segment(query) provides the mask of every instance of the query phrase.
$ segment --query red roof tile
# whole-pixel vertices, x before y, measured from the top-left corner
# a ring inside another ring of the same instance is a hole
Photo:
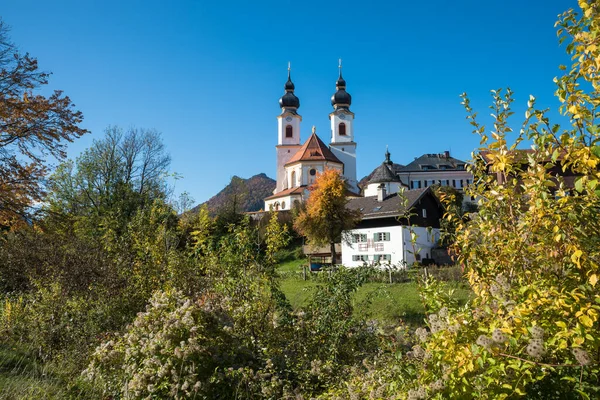
[[[343,164],[331,151],[314,132],[313,132],[306,142],[290,160],[286,165],[301,161],[328,161]]]
[[[302,194],[305,189],[308,187],[304,186],[299,186],[301,187],[297,187],[286,189],[268,197],[264,200],[268,200],[286,196],[291,195],[295,195]]]

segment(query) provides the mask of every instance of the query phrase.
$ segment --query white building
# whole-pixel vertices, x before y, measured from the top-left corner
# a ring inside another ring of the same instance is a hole
[[[465,187],[473,182],[473,175],[466,168],[466,162],[457,159],[451,156],[449,150],[439,154],[425,154],[416,158],[410,163],[400,168],[395,171],[397,175],[405,186],[414,189],[425,188],[435,184],[451,187],[456,189],[463,194],[463,207],[475,201],[464,193]]]
[[[402,190],[400,196],[398,191],[388,194],[385,186],[391,182],[379,182],[378,195],[350,199],[348,203],[349,208],[360,210],[363,215],[362,220],[355,229],[344,233],[342,243],[342,264],[348,267],[354,267],[366,264],[389,264],[401,267],[412,264],[414,262],[432,258],[432,249],[436,247],[439,237],[439,223],[443,213],[442,207],[429,188]],[[406,210],[410,210],[411,215],[407,219],[405,214]],[[378,184],[373,178],[369,184]],[[415,234],[415,241],[411,240]],[[385,162],[383,166],[387,168]]]
[[[340,171],[348,184],[351,191],[358,193],[356,166],[356,145],[353,127],[354,113],[350,111],[351,97],[346,91],[346,83],[342,76],[341,64],[336,85],[336,91],[330,100],[334,110],[329,115],[331,126],[331,140],[328,147],[316,134],[316,129],[313,125],[312,133],[305,143],[301,145],[300,134],[302,117],[296,112],[300,106],[299,98],[294,94],[295,87],[291,80],[289,67],[288,71],[288,79],[284,86],[285,93],[279,101],[282,111],[278,118],[278,142],[276,146],[277,160],[276,187],[272,196],[265,198],[265,210],[290,210],[296,202],[302,202],[308,195],[308,187],[313,183],[318,173],[322,172],[326,169],[336,169]]]

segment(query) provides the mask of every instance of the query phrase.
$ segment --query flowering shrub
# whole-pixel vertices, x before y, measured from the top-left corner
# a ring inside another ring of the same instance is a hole
[[[237,346],[230,334],[231,322],[218,308],[214,300],[207,296],[193,302],[178,292],[173,292],[158,292],[154,294],[145,312],[140,313],[124,335],[104,343],[97,348],[93,354],[91,363],[84,373],[87,378],[103,388],[107,394],[129,398],[157,397],[162,398],[188,398],[210,393],[210,378],[218,366],[232,364],[227,358]]]

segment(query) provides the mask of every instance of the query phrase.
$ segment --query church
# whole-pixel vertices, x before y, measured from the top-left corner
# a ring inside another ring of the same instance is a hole
[[[278,124],[278,141],[276,147],[276,187],[272,195],[265,199],[265,210],[290,210],[298,202],[304,201],[308,196],[308,187],[313,184],[318,174],[326,169],[337,169],[348,184],[349,190],[359,196],[356,165],[356,145],[353,126],[354,114],[350,109],[351,96],[346,90],[346,82],[342,76],[342,68],[340,63],[339,70],[339,76],[336,82],[336,91],[331,98],[333,110],[329,115],[331,126],[330,144],[326,145],[316,133],[316,129],[313,125],[311,136],[302,144],[300,140],[300,130],[302,118],[298,111],[300,104],[298,97],[294,94],[295,87],[291,79],[290,70],[288,66],[288,79],[284,86],[284,93],[279,102],[281,109],[281,114],[277,116]]]

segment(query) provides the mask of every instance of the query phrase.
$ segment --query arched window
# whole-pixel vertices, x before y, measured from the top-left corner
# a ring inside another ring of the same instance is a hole
[[[280,207],[280,206],[279,202],[276,202],[275,205],[275,210],[278,211]]]
[[[293,136],[293,129],[291,125],[287,125],[286,128],[286,138],[292,138]]]
[[[284,210],[285,210],[286,203],[284,202],[286,201],[282,201],[281,205],[281,209]]]
[[[341,136],[345,136],[346,134],[346,126],[343,122],[339,124],[339,135]]]
[[[296,187],[296,171],[292,171],[291,178],[291,187]]]
[[[308,184],[310,185],[314,183],[316,177],[316,173],[317,173],[316,169],[313,168],[309,170]]]

